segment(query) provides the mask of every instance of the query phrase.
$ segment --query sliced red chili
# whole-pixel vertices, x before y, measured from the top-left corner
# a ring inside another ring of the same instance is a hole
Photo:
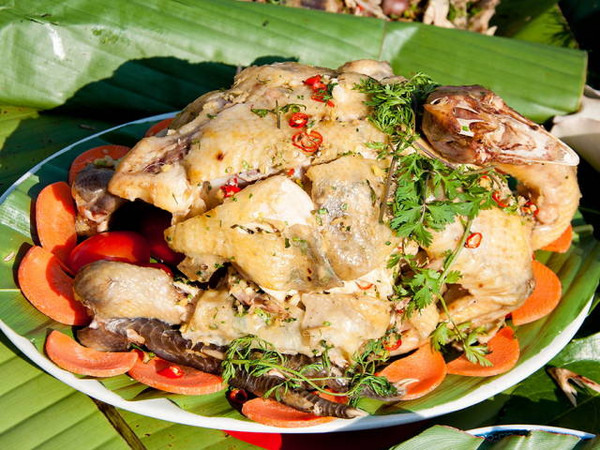
[[[235,185],[223,185],[225,186],[221,186],[221,189],[224,193],[224,197],[226,198],[231,197],[241,190],[241,188]]]
[[[304,127],[308,123],[309,117],[306,113],[297,112],[293,114],[292,115],[289,120],[289,126],[293,128],[300,128]]]
[[[307,153],[313,153],[318,150],[323,141],[322,135],[318,132],[313,130],[309,132],[303,131],[297,133],[292,136],[292,144],[303,151]]]
[[[309,86],[314,87],[316,83],[324,84],[321,82],[321,78],[322,78],[320,74],[318,74],[303,81],[304,84]]]
[[[367,290],[373,287],[374,285],[373,283],[361,281],[355,281],[355,283],[359,289],[363,290]]]
[[[236,193],[241,191],[241,189],[238,185],[238,179],[234,177],[234,178],[230,179],[226,184],[220,187],[224,194],[224,198],[232,197]]]
[[[175,379],[183,377],[185,374],[182,368],[176,365],[170,365],[160,370],[157,373],[162,376],[164,376],[168,378]]]
[[[228,396],[229,400],[233,403],[241,404],[245,403],[248,399],[248,393],[244,390],[234,388],[229,391]]]
[[[289,178],[290,177],[294,176],[295,172],[295,169],[292,168],[290,169],[286,172],[286,174]]]
[[[509,205],[510,204],[506,203],[506,200],[501,198],[500,196],[500,192],[498,191],[494,191],[492,194],[492,198],[497,205],[502,208],[508,207]]]
[[[395,341],[391,339],[388,338],[385,345],[384,344],[384,349],[388,351],[393,351],[398,349],[402,344],[402,340],[399,336]]]
[[[526,204],[521,207],[521,211],[525,214],[531,214],[535,216],[537,216],[539,209],[533,202],[529,201]]]
[[[464,245],[467,248],[474,249],[479,247],[481,243],[482,239],[482,234],[478,232],[474,232],[476,233],[471,233],[467,238]]]

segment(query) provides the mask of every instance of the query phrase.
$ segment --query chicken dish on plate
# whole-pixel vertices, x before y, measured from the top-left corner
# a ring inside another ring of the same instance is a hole
[[[84,307],[92,322],[77,330],[77,340],[89,349],[110,353],[136,348],[156,358],[222,378],[230,388],[319,416],[354,418],[365,414],[356,404],[364,396],[391,402],[416,398],[434,390],[448,373],[489,376],[511,369],[518,358],[518,343],[506,321],[510,314],[515,324],[536,320],[524,313],[537,281],[533,251],[550,245],[568,231],[580,197],[576,176],[577,154],[542,128],[511,109],[495,94],[482,86],[439,86],[422,73],[408,79],[394,75],[386,62],[359,59],[334,70],[288,62],[243,69],[229,89],[207,93],[188,105],[165,129],[140,141],[119,160],[96,160],[75,175],[71,187],[79,236],[89,236],[62,261],[74,272],[73,297]],[[79,247],[114,230],[115,217],[126,208],[144,202],[168,218],[163,235],[170,254],[151,254],[169,267],[154,267],[121,257],[81,259]],[[516,349],[501,362],[494,339],[504,339]],[[435,376],[404,370],[414,357]],[[247,401],[241,411],[254,418]]]

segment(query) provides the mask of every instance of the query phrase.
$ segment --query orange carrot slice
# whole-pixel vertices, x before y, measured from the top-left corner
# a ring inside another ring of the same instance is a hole
[[[135,364],[129,371],[129,376],[137,381],[157,389],[173,393],[187,395],[199,395],[210,394],[222,390],[224,387],[221,377],[203,372],[190,367],[171,363],[158,357],[154,357],[145,363],[139,355]]]
[[[17,274],[19,285],[24,295],[39,311],[58,322],[69,325],[85,325],[90,321],[85,307],[73,297],[73,281],[64,271],[57,257],[42,247],[34,246],[26,254],[20,264]]]
[[[447,371],[444,359],[440,352],[433,350],[428,343],[421,347],[415,352],[404,358],[395,361],[382,370],[378,375],[386,377],[391,383],[397,383],[403,380],[416,380],[416,381],[406,385],[406,394],[401,400],[411,400],[424,396],[438,387],[446,377]]]
[[[300,411],[271,399],[267,399],[259,397],[243,403],[242,412],[245,416],[254,421],[265,425],[286,428],[308,427],[330,422],[336,419],[332,417],[317,416],[313,414]]]
[[[457,375],[482,377],[493,376],[506,372],[514,367],[519,358],[520,352],[519,343],[510,327],[503,327],[488,343],[488,347],[490,352],[486,357],[493,365],[488,367],[471,362],[463,355],[447,364],[448,373]]]
[[[70,188],[65,182],[57,182],[44,187],[38,196],[35,203],[35,218],[38,237],[42,246],[49,251],[57,256],[60,260],[65,262],[71,250],[75,247],[77,240],[75,228],[76,211]]]
[[[570,224],[561,235],[554,241],[542,248],[542,250],[554,252],[563,253],[567,252],[571,245],[573,237],[573,229],[571,224]]]
[[[536,284],[533,292],[520,307],[511,313],[514,325],[521,325],[529,323],[539,319],[551,313],[556,307],[561,299],[562,291],[561,281],[553,271],[543,264],[534,260],[533,263],[533,272]]]
[[[175,118],[167,118],[157,123],[152,126],[146,131],[145,136],[146,137],[154,136],[161,131],[169,127],[169,126],[174,119]]]
[[[69,336],[54,329],[48,336],[45,345],[45,351],[48,356],[55,364],[64,369],[77,374],[99,377],[108,377],[123,374],[130,370],[139,358],[135,352],[104,352],[85,347],[81,345]]]
[[[87,150],[75,158],[70,167],[68,179],[70,184],[72,184],[78,173],[88,165],[102,159],[109,158],[117,160],[123,157],[130,149],[129,147],[118,145],[103,145]]]

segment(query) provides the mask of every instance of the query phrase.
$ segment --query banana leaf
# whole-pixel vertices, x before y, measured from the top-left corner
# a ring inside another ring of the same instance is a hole
[[[513,106],[537,121],[576,110],[583,83],[586,57],[582,52],[570,51],[412,24],[388,24],[375,20],[299,10],[221,0],[119,2],[115,0],[98,3],[91,0],[50,1],[12,0],[0,5],[0,53],[2,57],[0,102],[14,106],[2,108],[0,115],[0,192],[31,166],[62,147],[112,125],[151,114],[177,110],[202,93],[228,85],[238,65],[293,60],[334,67],[349,59],[365,57],[392,59],[395,72],[408,75],[418,70],[431,71],[438,81],[446,83],[481,83],[498,91]],[[41,349],[47,328],[62,328],[44,319],[24,300],[14,285],[14,268],[30,241],[29,205],[40,184],[64,177],[64,160],[56,167],[48,167],[40,181],[30,177],[2,204],[0,233],[7,238],[0,247],[0,317],[9,325],[28,337]],[[169,423],[114,408],[104,414],[132,448],[162,448],[171,445],[181,448],[252,448],[226,437],[222,432]],[[40,421],[49,429],[58,429],[69,421],[59,414],[46,414],[36,421],[33,413],[7,425],[7,430],[18,429],[8,442],[4,428],[0,432],[0,447],[30,439],[33,447],[79,448],[77,439],[92,432],[82,420],[56,441],[46,440],[44,432],[34,439]],[[25,406],[34,395],[59,385],[84,402],[88,399],[63,385],[19,357],[10,347],[9,353],[27,368],[35,369],[36,382],[19,385],[21,398],[11,396],[14,382],[10,365],[0,380],[0,404],[8,411],[16,401]],[[203,413],[241,417],[223,401],[222,395],[201,399],[171,398],[184,408]],[[122,376],[104,383],[124,398],[152,398],[158,395]],[[590,281],[579,286],[579,294],[585,294],[598,276],[597,250],[587,245],[582,251],[593,250],[586,255],[576,277],[589,268]],[[88,143],[131,143],[140,136],[143,126],[134,131],[116,131]],[[109,429],[103,448],[123,448]],[[68,410],[72,420],[80,416],[78,407]],[[58,107],[51,114],[37,110]],[[472,61],[486,62],[480,69]],[[43,380],[41,389],[30,390]],[[95,439],[105,439],[100,430]],[[593,242],[585,235],[581,241]]]
[[[598,439],[583,438],[570,434],[561,434],[542,431],[532,431],[528,433],[516,430],[512,434],[510,431],[500,432],[486,439],[463,432],[459,430],[441,426],[434,426],[415,437],[401,444],[394,446],[389,450],[419,450],[427,447],[439,450],[510,450],[551,448],[557,450],[567,450],[589,448],[593,448],[600,443]]]
[[[0,409],[5,412],[0,416],[0,447],[8,449],[31,449],[35,448],[58,449],[101,448],[107,450],[117,450],[171,447],[181,449],[214,449],[249,450],[259,448],[239,441],[222,431],[194,428],[137,415],[103,404],[99,404],[90,398],[52,377],[30,362],[2,336],[0,343]]]
[[[59,2],[51,0],[22,0],[11,2],[0,10],[0,39],[4,44],[0,49],[0,78],[10,85],[10,89],[0,89],[0,103],[44,109],[62,105],[86,87],[88,108],[103,104],[105,97],[119,96],[123,105],[143,105],[154,112],[165,112],[161,89],[153,89],[142,74],[130,77],[127,87],[108,82],[112,90],[95,89],[93,84],[108,79],[132,59],[156,62],[156,58],[172,58],[193,63],[216,63],[235,66],[280,59],[293,59],[301,62],[334,67],[350,59],[369,58],[390,60],[397,73],[407,75],[420,71],[428,72],[441,84],[482,84],[498,92],[513,107],[535,120],[543,121],[554,115],[566,114],[577,109],[584,82],[586,57],[583,52],[411,23],[385,22],[380,20],[229,0],[182,0],[108,1],[78,0]]]

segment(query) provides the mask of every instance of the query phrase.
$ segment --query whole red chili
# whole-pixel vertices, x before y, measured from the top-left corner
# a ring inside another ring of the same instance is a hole
[[[307,153],[313,153],[318,150],[323,141],[322,135],[318,132],[313,130],[309,132],[305,131],[301,131],[297,133],[292,136],[292,144],[303,151]]]
[[[159,374],[168,378],[175,379],[183,377],[185,373],[182,368],[176,365],[168,365],[168,366],[156,372]]]
[[[482,240],[482,234],[478,232],[474,232],[476,233],[471,233],[467,238],[464,245],[467,248],[474,249],[479,247]]]
[[[297,112],[293,114],[292,115],[289,120],[289,126],[293,128],[301,128],[305,126],[308,122],[309,117],[306,113]]]
[[[499,207],[504,208],[508,206],[509,206],[504,199],[500,198],[500,192],[498,191],[494,191],[492,194],[492,198]]]

